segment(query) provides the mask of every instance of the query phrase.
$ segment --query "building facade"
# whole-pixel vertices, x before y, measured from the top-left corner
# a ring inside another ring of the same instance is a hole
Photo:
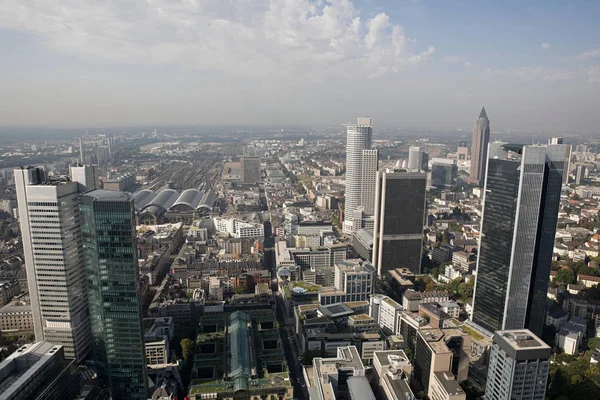
[[[375,198],[374,194],[376,189],[376,180],[375,178],[378,170],[379,156],[378,150],[374,149],[369,150],[363,150],[361,181],[362,182],[361,189],[361,202],[360,204],[363,208],[364,213],[368,215],[372,215],[374,211]],[[357,225],[355,230],[361,229]]]
[[[485,397],[486,400],[544,400],[550,366],[551,348],[538,337],[528,330],[514,330],[498,331],[494,333],[493,344],[491,348]]]
[[[91,348],[91,334],[85,280],[78,200],[78,183],[67,178],[53,179],[46,177],[43,169],[34,167],[19,168],[14,171],[19,212],[19,216],[35,336],[37,341],[45,340],[63,347],[65,358],[83,360]]]
[[[401,267],[405,267],[415,274],[420,274],[421,264],[423,232],[425,217],[426,191],[426,174],[422,173],[388,172],[386,171],[377,173],[375,216],[375,224],[373,238],[373,263],[378,272],[380,278],[385,276],[386,272]]]
[[[256,183],[261,181],[261,164],[260,157],[253,157],[245,156],[240,158],[241,182],[244,183]]]
[[[407,166],[407,170],[411,172],[420,172],[422,169],[423,158],[422,155],[423,154],[418,146],[409,146],[409,156]]]
[[[142,333],[142,323],[139,290],[134,208],[133,201],[129,195],[121,192],[102,190],[95,190],[81,196],[80,203],[82,222],[82,232],[89,300],[89,307],[94,341],[93,352],[100,379],[108,385],[113,399],[146,399],[148,394],[148,380],[146,370],[146,358]]]
[[[372,140],[372,118],[358,118],[358,124],[347,125],[346,164],[346,178],[345,199],[343,233],[352,233],[361,228],[361,222],[354,223],[354,211],[360,206],[363,199],[363,166],[364,150],[371,150]]]
[[[485,186],[481,227],[481,237],[478,255],[473,307],[473,321],[489,331],[527,328],[540,335],[544,322],[546,301],[560,198],[563,172],[567,154],[567,145],[527,146],[504,145],[490,154]],[[517,160],[508,159],[508,151],[512,151]]]
[[[470,175],[470,182],[478,186],[482,186],[485,181],[488,147],[490,132],[489,120],[484,107],[483,107],[478,118],[475,123],[472,133],[471,162]]]

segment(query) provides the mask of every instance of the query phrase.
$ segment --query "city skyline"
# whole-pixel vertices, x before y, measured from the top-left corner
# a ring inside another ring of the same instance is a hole
[[[376,116],[380,127],[412,127],[420,129],[469,128],[471,121],[468,110],[485,105],[493,110],[495,128],[503,130],[594,132],[600,121],[593,108],[600,100],[600,50],[597,46],[599,33],[592,15],[598,15],[600,4],[571,2],[549,5],[539,0],[524,5],[519,2],[482,4],[474,9],[466,4],[442,5],[427,1],[289,1],[262,0],[250,3],[186,2],[174,3],[161,1],[117,7],[86,1],[55,8],[51,5],[4,3],[0,6],[0,44],[7,50],[0,87],[6,95],[0,103],[0,118],[6,126],[189,124],[261,124],[267,121],[275,125],[331,125],[363,113]],[[95,20],[104,22],[100,30]]]

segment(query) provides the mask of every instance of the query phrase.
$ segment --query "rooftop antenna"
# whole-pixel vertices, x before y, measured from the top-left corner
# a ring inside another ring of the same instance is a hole
[[[84,161],[83,154],[83,150],[82,139],[80,136],[79,140],[80,154],[80,164],[83,165]]]

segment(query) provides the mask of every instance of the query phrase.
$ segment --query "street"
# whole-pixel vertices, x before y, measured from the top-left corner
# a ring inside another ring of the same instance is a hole
[[[283,311],[283,302],[278,291],[275,295],[277,307],[277,313],[276,311],[277,320],[280,326],[279,332],[283,342],[283,348],[289,370],[290,378],[294,387],[294,397],[300,400],[309,400],[308,388],[304,381],[302,364],[298,359],[297,341],[294,338],[293,342],[289,340],[289,335],[295,335],[294,328],[286,325],[286,320]]]

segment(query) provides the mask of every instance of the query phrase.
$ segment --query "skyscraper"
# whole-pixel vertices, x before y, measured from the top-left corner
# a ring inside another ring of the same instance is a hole
[[[82,165],[78,165],[76,166],[69,166],[70,177],[72,181],[77,182],[78,186],[78,192],[81,194],[96,189],[100,186],[98,185],[99,179],[98,174],[96,166]]]
[[[43,169],[34,167],[14,169],[20,223],[36,341],[44,340],[64,346],[65,358],[83,360],[89,352],[91,345],[91,335],[83,261],[78,198],[78,183],[67,178],[54,179],[46,177]]]
[[[527,146],[506,144],[502,146],[491,146],[484,192],[480,242],[478,255],[473,308],[473,321],[491,332],[498,330],[527,328],[539,335],[543,327],[547,293],[564,167],[569,145]],[[510,149],[518,159],[507,158]]]
[[[373,240],[373,263],[378,272],[380,278],[385,276],[386,271],[401,267],[409,268],[415,274],[420,274],[426,197],[426,173],[391,172],[382,171],[377,173],[375,196],[375,216]]]
[[[475,184],[478,186],[482,186],[485,180],[488,147],[490,132],[489,121],[484,107],[483,107],[473,129],[472,134],[471,163],[469,182]]]
[[[418,172],[422,169],[422,165],[423,161],[422,154],[423,154],[418,146],[409,146],[409,155],[407,169],[411,172]]]
[[[109,387],[112,399],[146,399],[148,390],[145,353],[142,332],[142,315],[140,306],[135,228],[134,206],[132,197],[122,192],[104,190],[95,190],[80,196],[83,244],[88,291],[90,316],[93,335],[93,353],[100,379]]]
[[[364,208],[364,214],[372,215],[374,211],[376,182],[375,178],[377,173],[379,160],[379,152],[375,149],[370,150],[363,150],[361,179],[362,183],[361,190],[361,201],[360,205]],[[356,226],[355,231],[361,228],[361,226]]]
[[[544,400],[550,364],[551,348],[538,337],[528,330],[508,330],[495,332],[493,338],[493,344],[491,348],[485,397],[486,400]]]
[[[369,193],[362,187],[373,187],[371,180],[375,181],[375,175],[371,176],[365,172],[373,169],[368,167],[363,170],[363,161],[367,159],[370,166],[376,153],[368,152],[363,152],[366,150],[371,150],[372,138],[372,118],[364,117],[358,119],[357,124],[347,125],[346,165],[346,177],[345,200],[343,233],[353,233],[361,228],[361,221],[354,221],[354,217],[356,208],[365,204],[361,204]],[[373,195],[372,191],[369,195]]]

